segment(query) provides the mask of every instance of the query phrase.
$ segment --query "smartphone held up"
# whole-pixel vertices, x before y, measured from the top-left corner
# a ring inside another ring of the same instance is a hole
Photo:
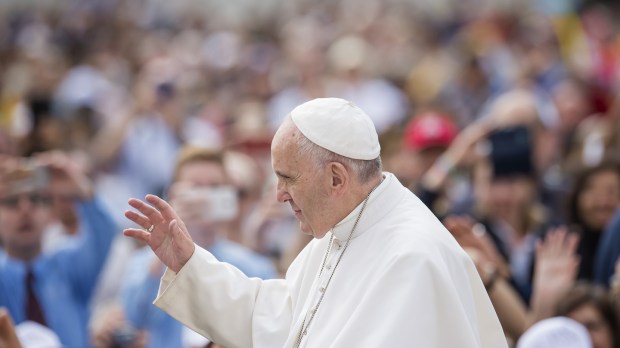
[[[229,186],[205,187],[199,187],[193,186],[191,187],[185,187],[179,192],[175,201],[184,206],[192,205],[192,210],[199,212],[201,218],[214,222],[218,222],[229,221],[235,218],[238,213],[238,200],[236,188]]]
[[[3,179],[7,185],[8,195],[34,191],[44,188],[48,185],[50,178],[49,168],[35,164],[30,161],[24,161],[22,164],[5,174]]]

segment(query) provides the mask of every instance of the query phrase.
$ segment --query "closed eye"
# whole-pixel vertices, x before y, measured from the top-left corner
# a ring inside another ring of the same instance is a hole
[[[291,179],[291,177],[282,173],[278,172],[276,172],[276,175],[281,178],[281,179],[286,181]]]
[[[286,184],[294,184],[299,179],[299,175],[294,176],[294,177],[284,174],[280,172],[276,172],[276,174],[280,179],[282,181]]]

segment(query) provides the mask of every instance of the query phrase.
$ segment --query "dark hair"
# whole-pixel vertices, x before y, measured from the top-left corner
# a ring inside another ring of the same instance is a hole
[[[568,203],[568,222],[573,225],[584,227],[585,222],[579,210],[579,199],[581,195],[585,190],[589,180],[594,176],[601,173],[610,171],[615,172],[620,180],[620,164],[613,162],[604,162],[596,166],[584,169],[577,175],[567,201]]]
[[[585,305],[593,305],[600,313],[605,321],[609,326],[613,341],[613,347],[620,348],[620,327],[618,327],[618,313],[616,313],[613,301],[605,288],[601,286],[584,282],[580,282],[571,289],[558,303],[556,307],[556,315],[567,316],[575,310]]]

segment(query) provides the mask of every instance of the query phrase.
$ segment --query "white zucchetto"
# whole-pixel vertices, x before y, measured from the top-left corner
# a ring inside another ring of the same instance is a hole
[[[311,141],[321,147],[348,158],[362,160],[372,160],[380,156],[380,146],[376,130],[369,116],[362,110],[351,102],[340,98],[318,98],[300,105],[291,112],[292,121],[301,132],[305,136]]]
[[[528,329],[520,338],[515,347],[520,348],[592,348],[592,342],[587,330],[584,326],[572,319],[565,317],[554,317],[539,321]]]

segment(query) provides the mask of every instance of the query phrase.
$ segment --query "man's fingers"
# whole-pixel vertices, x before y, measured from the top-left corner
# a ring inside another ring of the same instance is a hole
[[[150,220],[151,222],[155,224],[160,222],[164,219],[159,211],[153,207],[138,199],[132,198],[128,202],[130,206],[134,207]]]
[[[146,200],[154,206],[160,212],[164,219],[170,221],[178,218],[175,212],[171,206],[167,202],[160,198],[154,195],[150,194],[146,196]],[[150,217],[147,213],[146,216]]]
[[[133,211],[128,210],[124,212],[127,218],[145,229],[149,229],[153,224],[152,223],[149,219],[144,216]]]
[[[129,228],[124,230],[123,229],[123,234],[126,236],[134,238],[139,240],[147,244],[149,243],[150,239],[150,233],[144,230],[140,229]]]

